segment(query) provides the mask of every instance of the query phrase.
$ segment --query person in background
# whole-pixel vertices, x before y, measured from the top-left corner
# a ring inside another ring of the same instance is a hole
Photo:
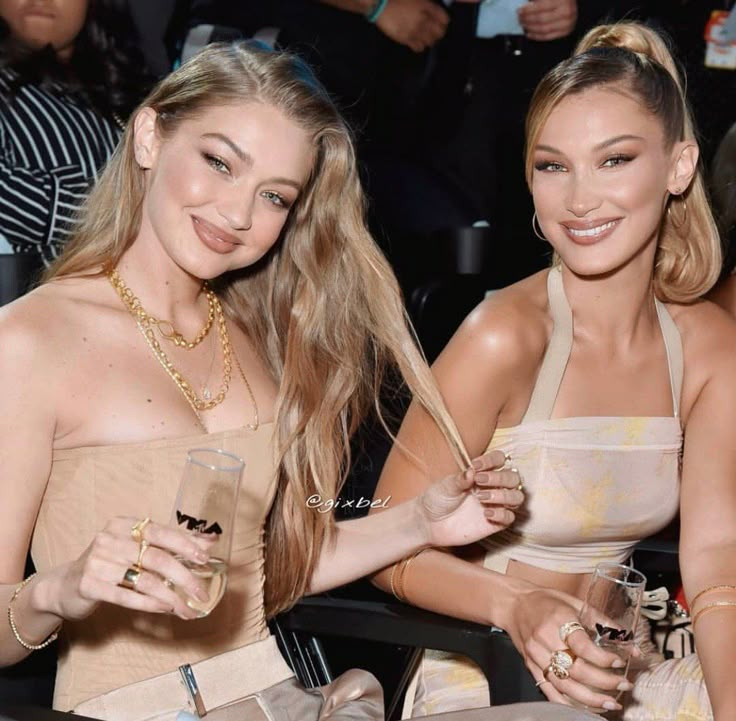
[[[0,236],[5,242],[5,252],[34,253],[45,266],[58,256],[72,230],[73,218],[90,185],[114,151],[128,115],[146,89],[148,81],[135,46],[135,35],[128,17],[113,0],[0,0]]]
[[[400,565],[401,595],[418,606],[506,629],[541,692],[550,700],[621,712],[625,721],[730,721],[736,707],[732,670],[736,662],[736,385],[736,322],[718,306],[700,298],[714,285],[721,271],[721,241],[706,195],[693,123],[675,61],[661,35],[637,22],[594,27],[581,41],[573,56],[553,68],[536,88],[527,118],[526,176],[536,209],[530,223],[555,252],[554,266],[493,294],[468,317],[433,366],[440,389],[470,454],[502,447],[522,476],[526,500],[512,526],[457,555],[428,550]],[[695,630],[697,654],[665,662],[651,643],[647,623],[639,623],[638,640],[643,652],[628,680],[622,678],[623,660],[593,643],[577,619],[591,574],[599,562],[627,562],[637,542],[667,526],[680,511],[680,566]],[[417,676],[416,715],[487,705],[490,692],[483,676],[465,659],[428,656]],[[397,440],[436,473],[450,463],[424,413],[417,406],[409,410]],[[394,450],[375,493],[412,498],[427,485],[422,469]],[[391,568],[375,577],[381,588],[390,589]]]

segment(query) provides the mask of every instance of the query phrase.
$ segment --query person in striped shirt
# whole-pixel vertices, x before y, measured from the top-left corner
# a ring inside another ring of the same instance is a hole
[[[145,72],[137,56],[131,22],[110,0],[43,0],[0,0],[0,252],[35,253],[46,266],[60,253],[73,225],[73,218],[90,185],[114,151],[125,119],[147,85]]]

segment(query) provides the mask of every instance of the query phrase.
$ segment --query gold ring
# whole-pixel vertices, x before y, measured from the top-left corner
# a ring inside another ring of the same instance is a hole
[[[553,665],[559,666],[569,671],[577,657],[570,649],[566,648],[554,651],[550,660],[550,664]]]
[[[135,568],[141,571],[142,567],[142,560],[144,555],[150,544],[146,540],[141,540],[139,546],[138,557],[134,567]]]
[[[566,644],[567,639],[570,635],[576,631],[582,630],[585,631],[584,627],[578,620],[572,620],[574,621],[569,621],[561,625],[559,629],[559,636],[563,644]]]
[[[569,678],[570,674],[566,667],[551,662],[545,670],[545,675],[552,673],[557,679],[561,680],[565,680]]]
[[[143,540],[143,532],[146,526],[152,521],[148,517],[136,522],[131,528],[130,532],[132,537],[136,542],[140,544]]]
[[[141,574],[141,571],[134,567],[129,567],[125,572],[123,579],[118,585],[129,590],[135,590]]]

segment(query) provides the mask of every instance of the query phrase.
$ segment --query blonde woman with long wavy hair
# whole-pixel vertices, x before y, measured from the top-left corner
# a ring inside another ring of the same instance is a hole
[[[494,294],[471,314],[433,366],[440,388],[470,455],[502,447],[522,476],[526,499],[511,526],[459,557],[430,550],[414,560],[401,585],[407,600],[423,607],[506,629],[539,689],[549,700],[618,712],[628,721],[721,720],[734,718],[736,644],[736,325],[718,306],[700,299],[718,279],[721,263],[720,241],[704,190],[695,136],[681,80],[665,41],[652,29],[631,22],[593,28],[581,41],[573,57],[551,70],[536,89],[527,118],[527,177],[535,205],[534,228],[556,251],[553,267]],[[664,662],[647,639],[647,623],[640,623],[641,654],[628,680],[621,677],[622,660],[594,644],[577,620],[590,577],[598,562],[627,563],[637,542],[668,525],[680,511],[680,560],[683,583],[694,617],[698,655]],[[414,710],[417,715],[487,705],[490,691],[477,669],[462,660],[428,656],[417,677]],[[397,439],[436,472],[451,468],[451,456],[439,445],[437,431],[421,409],[410,409]],[[376,494],[408,498],[427,488],[428,476],[396,452],[388,460]],[[385,587],[390,574],[383,572],[376,581]]]
[[[6,389],[0,421],[0,494],[1,594],[9,622],[0,627],[0,664],[9,665],[60,637],[54,707],[108,720],[173,719],[182,711],[207,711],[241,719],[382,719],[381,693],[371,675],[352,671],[321,692],[301,689],[279,654],[265,621],[306,593],[330,588],[387,565],[426,546],[463,543],[506,527],[523,496],[500,451],[469,460],[407,327],[395,278],[364,227],[362,198],[349,132],[323,89],[297,58],[252,45],[212,45],[159,84],[136,112],[114,156],[86,204],[69,246],[38,289],[1,311],[0,375]],[[458,467],[417,499],[389,508],[384,516],[337,524],[307,505],[311,495],[333,500],[349,467],[349,438],[377,401],[385,371],[398,372],[442,428]],[[247,467],[237,507],[227,592],[205,619],[185,599],[203,600],[208,595],[192,564],[208,562],[208,544],[167,524],[188,449],[203,446],[225,450],[245,459]],[[177,668],[189,666],[199,689],[186,692]],[[21,580],[29,544],[38,574]]]

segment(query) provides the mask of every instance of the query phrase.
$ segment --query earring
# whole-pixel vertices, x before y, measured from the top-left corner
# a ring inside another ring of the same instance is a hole
[[[539,224],[536,211],[534,211],[532,219],[532,227],[535,235],[541,240],[545,242],[549,242],[547,238],[543,236],[541,230],[541,226]],[[538,231],[537,226],[539,226],[539,230]]]
[[[688,213],[686,200],[683,197],[682,202],[683,209],[681,218],[678,220],[675,219],[675,214],[670,210],[674,202],[672,199],[667,206],[667,215],[673,227],[678,230],[686,224],[688,217]],[[679,197],[679,192],[677,194]]]

